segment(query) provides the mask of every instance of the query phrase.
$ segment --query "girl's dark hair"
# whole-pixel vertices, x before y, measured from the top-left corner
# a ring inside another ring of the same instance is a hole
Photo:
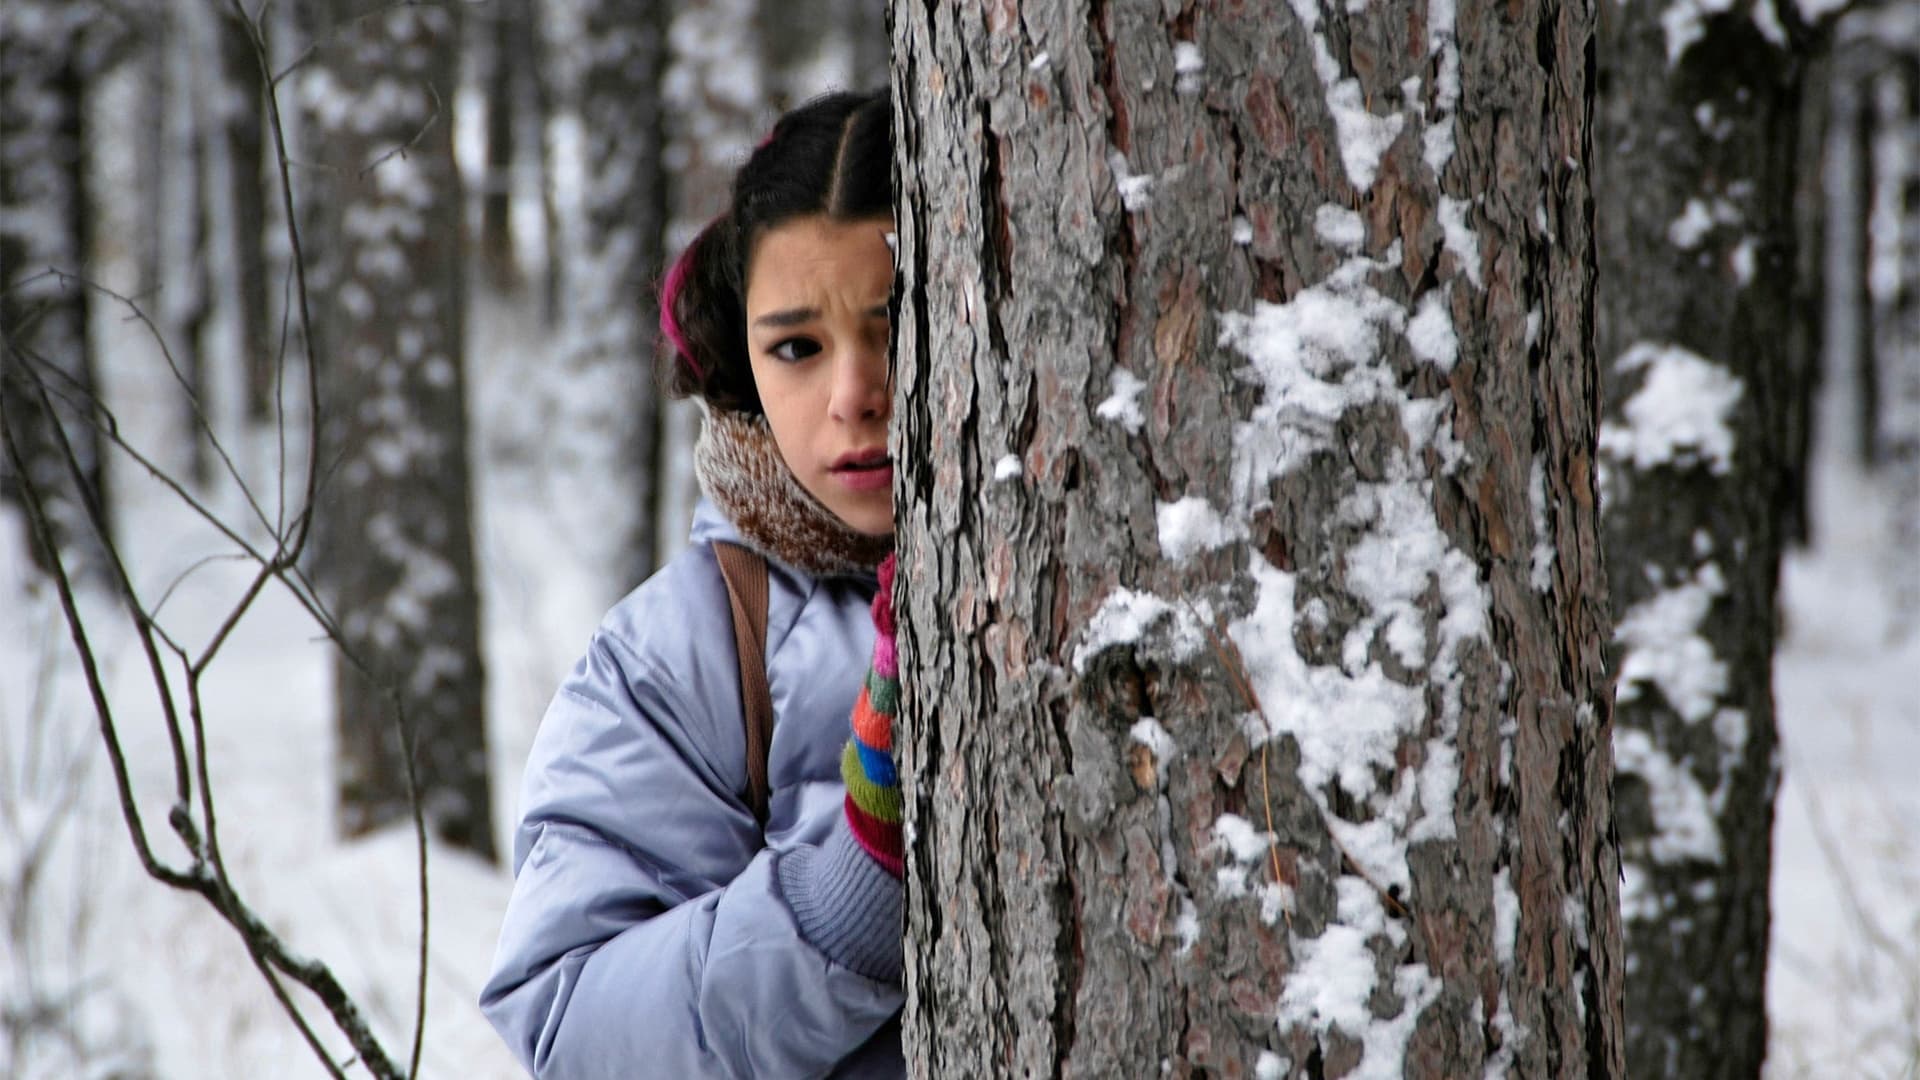
[[[675,397],[698,396],[714,407],[749,413],[763,412],[751,371],[746,340],[744,301],[747,263],[761,234],[792,219],[817,213],[840,222],[891,214],[891,106],[886,91],[867,93],[833,93],[816,98],[783,116],[735,176],[729,211],[706,226],[669,270],[660,287],[660,327],[673,349],[664,382]]]

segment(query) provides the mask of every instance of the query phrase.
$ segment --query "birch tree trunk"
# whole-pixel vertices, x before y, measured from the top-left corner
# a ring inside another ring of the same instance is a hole
[[[69,572],[104,572],[106,565],[85,505],[106,506],[103,448],[92,407],[95,384],[85,281],[90,230],[85,188],[86,145],[84,36],[101,14],[92,5],[61,0],[9,0],[0,10],[0,422],[21,449],[26,476],[16,475],[0,454],[0,501],[23,506],[22,484],[30,480],[45,498],[55,546],[68,558]],[[79,463],[84,483],[74,483],[59,443],[64,436]],[[27,546],[40,566],[51,567],[53,554],[30,542]],[[46,408],[38,388],[43,385],[53,408]]]
[[[918,1076],[1623,1076],[1616,854],[1610,836],[1610,701],[1602,656],[1608,622],[1592,473],[1596,411],[1588,145],[1593,11],[1588,3],[1373,5],[1311,0],[1187,4],[1062,2],[896,5],[894,37],[902,306],[896,338],[903,768],[909,865],[906,1048]]]
[[[1603,366],[1603,525],[1617,627],[1616,800],[1624,871],[1623,920],[1627,938],[1627,1048],[1630,1073],[1642,1077],[1754,1077],[1765,1059],[1771,834],[1778,773],[1772,682],[1779,564],[1791,528],[1813,376],[1792,354],[1796,266],[1794,205],[1804,62],[1820,44],[1788,4],[1779,6],[1788,23],[1769,20],[1770,3],[1685,21],[1636,5],[1602,4],[1596,120],[1597,350]]]
[[[305,92],[318,190],[308,192],[324,254],[314,279],[322,310],[317,353],[322,369],[321,496],[315,517],[318,568],[353,656],[335,664],[339,821],[352,836],[409,816],[408,756],[426,817],[439,837],[488,859],[494,856],[484,732],[484,681],[479,642],[465,409],[460,183],[453,164],[450,134],[457,32],[452,8],[388,6],[378,0],[335,0]]]

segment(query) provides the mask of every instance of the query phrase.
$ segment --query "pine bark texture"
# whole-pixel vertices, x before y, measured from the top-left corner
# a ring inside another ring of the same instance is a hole
[[[1653,7],[1602,4],[1595,124],[1598,352],[1603,369],[1603,526],[1617,628],[1616,807],[1624,871],[1623,918],[1627,939],[1627,1037],[1629,1072],[1636,1077],[1753,1077],[1765,1057],[1771,836],[1778,767],[1772,684],[1779,568],[1801,482],[1814,371],[1792,352],[1796,268],[1794,198],[1798,187],[1802,75],[1812,31],[1795,23],[1769,34],[1746,4],[1680,29]],[[1676,407],[1695,422],[1673,422]]]
[[[1341,1076],[1622,1076],[1617,871],[1611,829],[1607,611],[1592,474],[1598,389],[1593,355],[1588,147],[1593,9],[1587,4],[1146,3],[899,4],[893,10],[902,300],[896,358],[904,789],[909,868],[906,1051],[920,1076]],[[1230,675],[1246,654],[1293,657],[1308,688],[1374,682],[1409,701],[1382,756],[1328,764],[1327,747],[1358,715],[1279,700],[1296,726],[1272,737]],[[1462,574],[1423,577],[1400,596],[1407,634],[1392,645],[1368,560],[1405,540],[1390,503]],[[1307,310],[1370,310],[1348,326],[1364,347],[1309,319],[1260,395],[1245,354],[1246,313]],[[1160,522],[1183,496],[1247,510],[1238,538],[1193,552]],[[1102,628],[1123,588],[1146,594],[1152,632],[1115,644]],[[1264,642],[1239,617],[1278,598],[1303,613]],[[1341,1004],[1326,959],[1339,953],[1368,990]],[[1453,633],[1447,620],[1478,610],[1484,633]],[[1235,817],[1268,837],[1240,845],[1225,826]],[[1449,326],[1446,348],[1412,324]]]
[[[350,836],[410,817],[407,754],[412,754],[423,813],[438,837],[488,859],[495,856],[487,768],[465,405],[461,196],[450,140],[457,29],[452,9],[341,2],[319,33],[320,49],[304,90],[315,180],[307,193],[322,254],[312,279],[322,316],[316,352],[322,369],[321,493],[315,520],[318,574],[336,613],[346,648],[365,670],[343,655],[335,671],[339,822]]]
[[[88,324],[89,211],[85,195],[86,132],[84,87],[89,76],[86,36],[102,15],[90,5],[59,0],[10,0],[0,11],[0,422],[21,449],[26,477],[19,476],[0,458],[0,499],[24,507],[21,484],[29,478],[46,502],[54,544],[69,560],[69,571],[105,571],[102,553],[85,505],[89,499],[105,507],[103,441],[95,424],[93,362]],[[60,444],[64,437],[78,461],[85,483],[74,482]],[[50,568],[52,553],[29,543],[37,563]],[[53,405],[50,411],[41,397],[41,385]]]

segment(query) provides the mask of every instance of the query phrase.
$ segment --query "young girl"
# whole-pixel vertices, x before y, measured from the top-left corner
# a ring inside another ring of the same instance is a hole
[[[889,308],[892,280],[890,106],[884,94],[822,97],[785,116],[736,176],[729,212],[709,225],[670,272],[662,288],[662,328],[676,348],[671,388],[701,398],[707,412],[695,464],[705,493],[687,549],[610,611],[546,714],[530,754],[515,845],[516,881],[482,1008],[532,1073],[543,1078],[902,1076],[898,1028],[902,970],[899,799],[890,752],[896,689],[889,602],[891,531]],[[769,586],[763,663],[775,720],[767,756],[764,819],[753,799],[735,623],[715,544],[740,544],[765,556]]]

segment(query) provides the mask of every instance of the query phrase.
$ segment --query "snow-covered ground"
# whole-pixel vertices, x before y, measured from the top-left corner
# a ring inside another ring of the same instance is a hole
[[[1834,438],[1823,438],[1813,493],[1817,540],[1813,550],[1789,557],[1782,573],[1784,636],[1776,656],[1775,688],[1783,743],[1783,781],[1776,805],[1773,926],[1768,995],[1772,1032],[1769,1077],[1913,1078],[1920,1075],[1920,783],[1920,630],[1910,616],[1903,629],[1889,605],[1895,576],[1920,574],[1920,553],[1895,551],[1885,513],[1890,500],[1870,479],[1839,462]]]

